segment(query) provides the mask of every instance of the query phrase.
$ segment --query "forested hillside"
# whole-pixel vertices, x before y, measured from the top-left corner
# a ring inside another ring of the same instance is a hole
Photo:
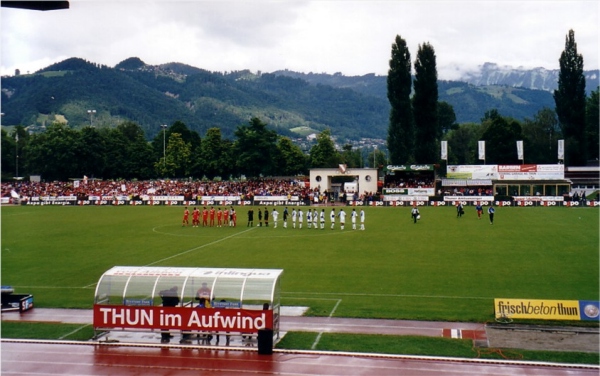
[[[349,77],[338,74],[307,74],[285,71],[263,74],[244,71],[224,73],[212,72],[178,63],[151,66],[136,58],[127,59],[113,68],[99,65],[76,58],[71,58],[30,75],[2,77],[3,125],[44,126],[56,121],[66,121],[70,127],[78,128],[91,123],[96,126],[115,126],[126,119],[138,123],[150,139],[160,131],[160,125],[181,121],[202,136],[211,127],[219,127],[225,137],[231,137],[236,128],[256,116],[281,134],[293,137],[305,136],[329,128],[334,137],[354,140],[364,137],[386,139],[388,123],[389,106],[385,76],[368,75]],[[439,81],[439,100],[453,105],[458,123],[479,122],[490,109],[497,109],[502,115],[520,120],[532,118],[541,108],[554,108],[552,94],[546,91],[499,86],[475,86],[460,82]],[[96,110],[90,115],[87,110]]]
[[[551,92],[540,90],[533,90],[516,87],[490,85],[484,86],[479,86],[457,81],[438,81],[439,100],[449,103],[454,109],[458,123],[480,122],[488,110],[497,109],[502,115],[520,120],[531,118],[540,110],[544,108],[554,108],[554,101]],[[387,77],[371,74],[360,76],[349,77],[338,74],[331,75],[310,73],[306,74],[284,70],[275,72],[275,74],[302,79],[314,85],[327,85],[339,88],[346,88],[387,101]]]
[[[284,135],[305,135],[330,128],[337,137],[353,139],[364,137],[385,137],[387,126],[387,101],[350,90],[321,85],[311,85],[303,80],[269,74],[258,75],[246,71],[223,74],[172,63],[161,66],[149,66],[126,61],[113,68],[97,65],[78,59],[69,59],[34,74],[2,78],[3,125],[46,125],[50,122],[65,118],[70,127],[81,127],[93,121],[96,126],[115,125],[124,120],[130,120],[140,124],[150,138],[160,131],[160,124],[170,124],[178,120],[182,121],[191,129],[203,135],[210,127],[220,127],[225,137],[230,137],[239,125],[247,123],[251,117],[258,117]],[[92,120],[87,113],[90,109],[97,110]]]

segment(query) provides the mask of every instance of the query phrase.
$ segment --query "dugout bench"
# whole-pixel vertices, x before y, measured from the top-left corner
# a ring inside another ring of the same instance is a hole
[[[226,345],[232,336],[256,338],[259,353],[271,354],[274,338],[279,339],[280,297],[280,279],[283,269],[248,269],[116,266],[105,272],[101,277],[96,287],[94,305],[94,330],[96,339],[111,331],[161,332],[161,343],[169,343],[174,334],[180,333],[183,344],[189,344],[196,339],[198,344],[208,344],[210,337],[226,337]]]

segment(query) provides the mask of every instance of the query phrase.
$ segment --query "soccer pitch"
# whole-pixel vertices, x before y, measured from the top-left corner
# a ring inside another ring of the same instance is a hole
[[[92,308],[95,285],[102,273],[115,265],[250,268],[275,268],[285,270],[282,279],[282,304],[288,306],[308,306],[310,315],[344,317],[469,321],[486,322],[494,319],[493,298],[599,300],[599,211],[593,208],[536,207],[497,207],[494,224],[490,225],[486,215],[479,221],[473,207],[467,207],[465,216],[459,219],[453,207],[420,207],[422,220],[413,225],[409,207],[365,207],[366,231],[352,230],[348,215],[345,230],[329,228],[329,208],[325,208],[327,219],[325,229],[292,228],[290,218],[287,229],[282,227],[280,214],[278,227],[257,227],[256,206],[253,227],[247,227],[247,207],[237,207],[238,227],[182,227],[183,206],[141,206],[61,207],[2,206],[1,284],[14,286],[16,293],[32,293],[37,307]],[[353,208],[343,207],[348,214]]]

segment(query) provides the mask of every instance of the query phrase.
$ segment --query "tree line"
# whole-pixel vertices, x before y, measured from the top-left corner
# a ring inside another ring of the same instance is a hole
[[[558,163],[558,139],[565,139],[565,153],[563,163],[573,166],[585,166],[589,160],[598,160],[599,149],[598,88],[586,97],[582,55],[577,53],[574,31],[570,30],[566,38],[565,47],[559,59],[560,67],[558,89],[554,91],[555,110],[544,108],[531,119],[526,119],[522,122],[502,116],[497,110],[487,111],[479,124],[469,123],[451,126],[453,110],[444,102],[438,102],[437,72],[435,50],[429,43],[419,45],[414,67],[414,84],[411,75],[412,65],[410,52],[404,39],[397,35],[392,45],[387,82],[388,99],[391,104],[387,140],[391,164],[430,163],[440,160],[439,145],[441,140],[448,141],[448,164],[477,164],[477,140],[486,141],[486,161],[490,163],[508,164],[525,162],[534,163]],[[525,161],[517,160],[516,141],[524,141]]]
[[[394,163],[384,150],[367,147],[367,151],[346,144],[337,149],[329,129],[321,132],[307,154],[289,138],[278,134],[255,116],[247,124],[238,126],[233,140],[224,138],[219,128],[209,128],[203,138],[180,121],[164,127],[151,141],[146,140],[142,127],[131,121],[120,123],[116,128],[87,126],[79,129],[73,129],[63,123],[54,123],[43,133],[30,134],[21,126],[17,126],[9,135],[4,128],[1,133],[2,180],[10,180],[15,176],[41,175],[44,180],[66,180],[85,176],[106,179],[204,178],[208,179],[267,176],[289,176],[307,173],[310,168],[336,167],[342,163],[351,168],[382,166]],[[479,140],[486,140],[486,163],[507,164],[530,163],[543,164],[557,163],[558,140],[565,138],[555,110],[547,108],[540,110],[533,118],[520,121],[502,115],[495,109],[486,112],[480,123],[468,123],[457,125],[452,121],[451,109],[437,113],[449,115],[449,119],[439,121],[444,124],[442,139],[448,141],[448,164],[479,164],[477,148]],[[585,101],[586,142],[589,148],[586,156],[598,158],[599,91],[597,88]],[[431,156],[424,163],[441,163],[439,144],[430,143]],[[517,160],[516,143],[523,139],[525,155],[524,161]],[[447,105],[440,101],[438,108]]]
[[[180,121],[164,127],[149,143],[146,139],[143,130],[138,124],[129,121],[121,123],[116,128],[87,126],[80,129],[73,129],[63,123],[53,123],[44,133],[30,134],[21,126],[17,126],[10,135],[2,128],[2,180],[9,180],[16,176],[40,175],[46,181],[64,181],[85,176],[90,178],[140,180],[164,178],[178,179],[182,178],[205,179],[270,176],[293,176],[307,173],[309,168],[332,167],[344,162],[351,167],[364,167],[363,152],[347,144],[337,151],[329,129],[319,134],[308,156],[290,138],[279,135],[258,118],[254,117],[247,124],[238,126],[233,140],[223,138],[220,128],[209,128],[203,138]],[[385,164],[385,153],[376,150],[367,157],[371,162]]]

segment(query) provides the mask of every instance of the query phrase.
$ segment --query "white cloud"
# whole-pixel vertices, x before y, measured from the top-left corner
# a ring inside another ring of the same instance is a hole
[[[70,10],[43,12],[2,8],[1,17],[2,52],[0,68],[2,74],[13,74],[16,67],[23,72],[36,70],[70,57],[79,57],[93,62],[112,66],[129,57],[135,56],[152,65],[175,61],[214,71],[226,71],[248,69],[268,72],[280,69],[359,75],[370,73],[386,75],[392,42],[397,34],[407,41],[412,59],[416,58],[418,45],[428,41],[435,48],[440,79],[449,79],[460,71],[471,69],[486,62],[531,68],[540,66],[556,70],[568,30],[574,29],[579,51],[583,55],[586,69],[598,69],[598,37],[600,4],[592,1],[440,1],[363,0],[351,1],[206,0],[202,1],[112,1],[70,0]]]

